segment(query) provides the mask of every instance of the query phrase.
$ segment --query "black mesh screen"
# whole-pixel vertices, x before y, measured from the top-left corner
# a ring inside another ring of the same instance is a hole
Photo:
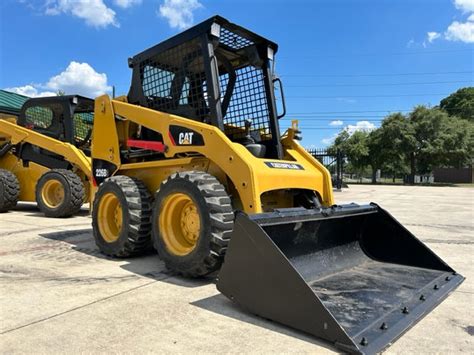
[[[208,121],[209,112],[205,94],[203,90],[203,83],[205,80],[205,74],[203,60],[201,50],[197,40],[192,41],[176,46],[168,50],[158,54],[140,63],[140,73],[143,92],[147,101],[145,105],[156,110],[172,113],[185,117],[205,122]]]
[[[53,105],[58,107],[49,108],[51,107],[35,106],[27,108],[25,112],[26,126],[32,128],[36,128],[45,129],[49,128],[52,124],[55,113],[52,109],[55,108],[55,112],[62,112],[62,105]]]
[[[215,98],[221,106],[222,118],[225,132],[231,139],[238,140],[246,136],[245,127],[246,121],[251,121],[251,134],[257,142],[272,139],[268,104],[262,67],[264,63],[257,50],[257,45],[244,31],[231,29],[221,25],[219,43],[214,43],[214,57],[208,58],[201,48],[201,42],[204,37],[199,37],[181,42],[173,43],[173,47],[152,52],[138,63],[138,70],[134,75],[140,75],[141,91],[131,91],[132,102],[138,98],[141,105],[157,110],[174,114],[207,123],[211,123],[210,108],[214,103],[208,95],[212,85],[220,86],[220,97]],[[207,82],[205,67],[205,62],[212,66],[216,64],[220,75],[217,83]],[[221,117],[214,117],[218,121]],[[209,37],[213,42],[214,38]]]
[[[239,35],[234,33],[223,27],[221,27],[220,34],[220,44],[231,48],[235,50],[236,49],[240,49],[254,44],[252,41]]]
[[[224,122],[226,134],[235,139],[243,138],[245,135],[245,121],[249,119],[252,123],[251,128],[252,135],[257,137],[259,141],[264,140],[271,139],[269,117],[269,113],[262,69],[249,65],[235,69],[236,79],[235,86],[227,109],[224,115]],[[219,46],[225,50],[240,53],[243,48],[255,45],[252,41],[221,26]],[[225,73],[220,76],[220,85],[221,95],[224,96],[229,84],[229,74]],[[228,57],[232,58],[233,54],[228,53]]]
[[[92,129],[93,125],[93,112],[84,112],[82,113],[74,113],[73,119],[74,123],[74,136],[75,140],[84,143],[88,142],[83,142],[87,137],[90,142],[90,133]]]
[[[235,138],[243,138],[245,135],[245,121],[249,119],[252,123],[251,128],[251,132],[258,135],[259,140],[264,140],[271,139],[268,108],[262,70],[251,66],[247,66],[236,71],[236,83],[226,112],[224,117],[225,133]],[[220,76],[220,84],[222,96],[226,92],[229,79],[229,74],[224,74]]]

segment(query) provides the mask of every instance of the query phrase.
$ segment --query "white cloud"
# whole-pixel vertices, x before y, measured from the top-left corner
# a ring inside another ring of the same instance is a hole
[[[467,43],[474,43],[474,15],[470,15],[467,22],[462,23],[455,20],[447,29],[445,33],[445,39],[452,41],[461,41]]]
[[[98,73],[87,63],[80,63],[72,61],[66,69],[65,71],[51,78],[46,85],[47,88],[55,91],[60,90],[73,94],[79,94],[87,96],[95,97],[111,90],[111,87],[107,85],[107,75],[104,73]]]
[[[336,98],[337,101],[350,104],[356,103],[357,101],[356,99],[345,97],[340,97]]]
[[[135,5],[138,5],[142,3],[142,0],[114,0],[114,4],[119,7],[125,9],[131,7]]]
[[[443,38],[449,41],[459,41],[467,43],[474,43],[474,0],[454,0],[454,6],[465,14],[469,14],[468,18],[464,21],[453,21],[443,33]],[[441,34],[433,31],[427,33],[427,39],[430,44],[435,40],[441,37]],[[427,41],[423,42],[423,46],[426,47],[426,42]]]
[[[427,32],[427,39],[429,43],[431,43],[435,40],[439,38],[441,35],[440,33],[436,32],[432,31],[434,32]]]
[[[409,48],[426,48],[429,42],[428,43],[428,39],[426,39],[420,42],[415,41],[414,39],[411,39],[407,42],[406,47]]]
[[[62,13],[71,15],[79,18],[85,20],[87,25],[98,28],[104,28],[110,25],[118,27],[119,25],[115,16],[116,15],[115,11],[105,5],[104,0],[47,0],[45,14],[54,16]]]
[[[368,121],[359,121],[354,125],[348,125],[342,129],[346,131],[351,135],[357,131],[362,131],[369,132],[377,128],[376,127],[373,123],[372,123]],[[333,134],[329,137],[323,138],[321,141],[322,144],[327,145],[331,145],[340,133],[342,130],[338,132]],[[343,123],[342,121],[338,120],[334,121],[333,122]],[[337,125],[332,125],[335,126]]]
[[[344,129],[351,135],[357,131],[362,131],[369,132],[375,129],[376,128],[374,124],[368,121],[359,121],[354,125],[349,125]]]
[[[193,11],[204,6],[197,0],[164,0],[164,3],[159,7],[159,11],[160,15],[168,20],[168,24],[173,28],[184,29],[192,25],[194,20]]]
[[[334,141],[338,134],[339,133],[334,133],[331,137],[327,137],[322,139],[321,142],[322,144],[327,145],[331,145]]]
[[[23,86],[4,89],[5,90],[32,97],[53,96],[60,90],[68,94],[78,94],[94,98],[107,92],[110,92],[111,88],[107,83],[107,77],[105,73],[98,73],[87,63],[80,63],[72,61],[64,71],[57,75],[50,78],[46,84],[30,84]]]
[[[456,8],[466,13],[467,12],[474,12],[474,0],[454,0],[454,4]]]
[[[56,96],[56,93],[47,91],[40,92],[35,86],[31,85],[27,85],[19,87],[5,88],[4,90],[22,95],[30,97],[39,97],[52,96]]]
[[[336,120],[332,121],[328,124],[331,126],[341,126],[343,125],[343,121],[341,120]]]

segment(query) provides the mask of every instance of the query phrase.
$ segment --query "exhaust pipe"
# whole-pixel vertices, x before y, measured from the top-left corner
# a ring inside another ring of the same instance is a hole
[[[369,354],[379,352],[389,345],[429,312],[465,280],[438,257],[387,212],[375,204],[363,205],[350,204],[319,211],[299,208],[285,209],[249,216],[241,212],[237,214],[232,235],[223,266],[218,276],[217,287],[220,292],[250,312],[308,333],[331,343],[341,350],[352,353]]]

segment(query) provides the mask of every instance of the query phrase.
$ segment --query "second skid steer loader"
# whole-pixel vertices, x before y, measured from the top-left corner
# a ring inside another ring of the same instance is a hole
[[[93,233],[100,250],[109,255],[123,257],[135,255],[153,246],[169,269],[190,277],[203,276],[220,269],[216,286],[222,293],[251,312],[323,338],[344,351],[364,353],[374,353],[386,347],[428,312],[464,280],[383,209],[375,204],[334,206],[330,174],[326,168],[303,149],[297,141],[299,133],[296,122],[281,137],[274,88],[280,81],[274,77],[273,64],[277,44],[219,17],[214,17],[131,58],[128,65],[134,70],[129,96],[111,100],[107,95],[96,98],[92,148],[92,168],[94,184],[98,187],[93,206]]]
[[[26,101],[22,107],[18,118],[0,119],[0,212],[5,212],[15,207],[18,201],[36,202],[40,210],[48,217],[68,217],[78,212],[84,203],[89,201],[89,179],[91,175],[90,145],[92,130],[94,101],[78,95],[33,98]]]

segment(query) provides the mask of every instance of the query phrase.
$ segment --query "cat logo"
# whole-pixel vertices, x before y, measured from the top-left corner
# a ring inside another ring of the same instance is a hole
[[[204,146],[204,141],[203,136],[199,133],[189,128],[184,127],[175,125],[170,125],[169,132],[169,137],[172,145],[183,146]]]
[[[193,143],[193,138],[194,132],[180,132],[179,135],[178,140],[178,144],[181,145],[192,145]]]

